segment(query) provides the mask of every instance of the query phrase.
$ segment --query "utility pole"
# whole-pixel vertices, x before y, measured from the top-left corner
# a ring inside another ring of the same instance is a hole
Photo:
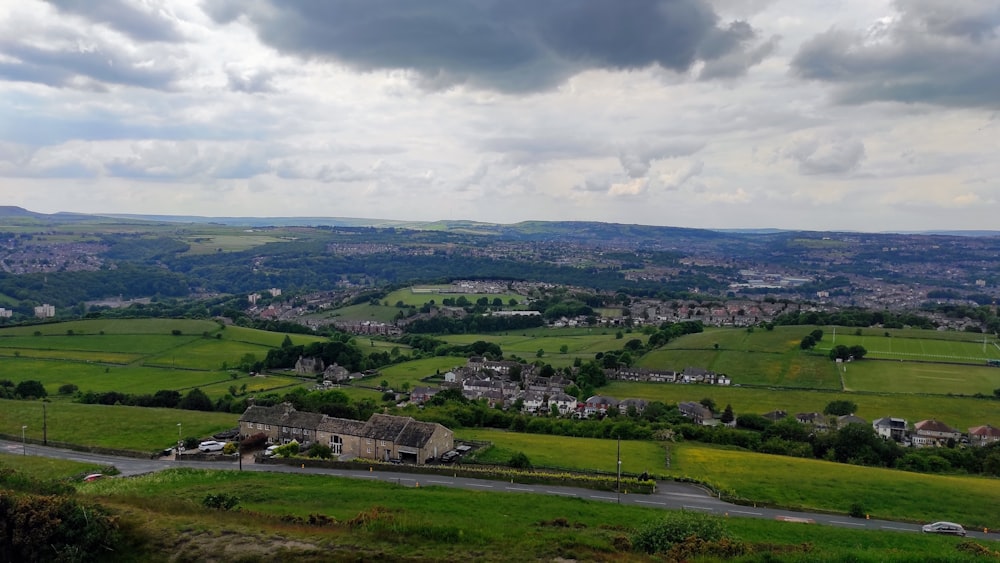
[[[47,415],[46,404],[43,400],[42,404],[43,406],[43,445],[47,446]]]
[[[621,491],[620,481],[621,477],[621,455],[620,448],[621,440],[619,435],[617,443],[617,486],[616,484],[617,492],[617,501],[620,505]]]

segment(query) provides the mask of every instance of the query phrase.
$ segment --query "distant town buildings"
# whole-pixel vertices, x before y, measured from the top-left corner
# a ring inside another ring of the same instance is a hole
[[[11,318],[13,314],[13,311],[5,308],[0,308],[0,318]]]
[[[55,317],[55,307],[49,304],[42,304],[42,305],[34,307],[34,313],[35,317],[40,318],[50,318]]]

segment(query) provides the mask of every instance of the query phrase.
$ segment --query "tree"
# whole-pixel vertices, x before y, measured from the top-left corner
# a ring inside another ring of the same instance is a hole
[[[805,335],[800,342],[800,349],[805,350],[811,349],[816,346],[816,342],[815,338],[811,335]]]
[[[289,335],[286,334],[281,344],[281,348],[285,348],[292,347],[293,343]]]
[[[701,400],[699,403],[707,409],[713,412],[716,412],[716,404],[714,400],[706,397]]]
[[[545,354],[544,349],[539,349],[536,353],[536,357],[538,358],[542,358],[544,355]]]
[[[208,411],[214,410],[214,405],[210,398],[199,388],[193,388],[179,401],[178,408],[189,410]]]
[[[559,350],[561,354],[565,354],[568,353],[568,345],[564,344],[562,345],[561,345]]]
[[[840,416],[850,415],[857,411],[857,404],[848,400],[836,400],[827,404],[824,409],[823,413],[827,415]]]
[[[36,380],[25,380],[17,384],[14,391],[15,395],[19,396],[24,399],[28,399],[32,398],[37,399],[47,397],[47,392],[42,383]]]
[[[72,383],[68,383],[60,386],[58,390],[60,395],[70,395],[78,391],[78,386]]]
[[[309,458],[331,459],[333,456],[332,449],[328,445],[318,442],[314,442],[310,447],[307,454]]]
[[[724,424],[728,424],[734,421],[735,417],[731,404],[727,404],[722,415],[721,414],[720,421]]]
[[[820,342],[822,339],[823,335],[823,331],[820,329],[814,329],[810,334],[813,338],[815,342]]]

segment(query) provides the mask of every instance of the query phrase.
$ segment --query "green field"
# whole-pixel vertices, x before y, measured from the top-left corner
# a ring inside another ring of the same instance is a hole
[[[881,361],[867,360],[862,362],[853,362],[842,366],[842,373],[847,391],[866,391],[891,393],[958,394],[971,395],[978,394],[991,395],[994,389],[1000,388],[1000,368],[964,365],[906,361]]]
[[[615,381],[601,388],[601,394],[621,399],[635,397],[672,404],[682,401],[699,401],[707,396],[721,407],[731,404],[737,416],[744,413],[761,414],[775,410],[783,410],[793,415],[799,412],[823,412],[823,408],[832,401],[847,400],[858,404],[857,415],[869,421],[886,416],[902,417],[912,422],[932,418],[942,421],[955,428],[966,429],[984,424],[998,425],[1000,413],[995,400],[908,394],[845,393],[818,391],[794,391],[786,389],[761,389],[742,387],[723,387],[712,385],[676,385],[660,383],[639,383],[628,381]]]
[[[199,386],[213,399],[225,396],[230,386],[247,384],[247,392],[261,392],[290,387],[303,382],[292,377],[248,378],[243,374],[234,382],[232,369],[248,354],[262,360],[271,348],[279,346],[287,335],[232,326],[222,329],[218,323],[207,321],[155,319],[80,321],[0,329],[0,356],[4,363],[4,375],[15,382],[30,378],[41,381],[52,398],[58,400],[58,388],[65,384],[74,384],[82,391],[115,391],[132,394],[151,394],[161,389],[186,390]],[[312,335],[289,335],[295,345],[326,340]]]
[[[623,344],[634,337],[645,342],[646,336],[637,333],[628,335],[621,339],[616,339],[614,331],[595,331],[588,329],[533,329],[529,331],[519,331],[515,334],[494,335],[490,334],[446,335],[438,337],[450,344],[470,344],[477,341],[484,341],[498,344],[505,355],[516,355],[530,362],[535,361],[539,349],[543,351],[542,360],[556,368],[572,365],[575,359],[579,358],[583,361],[593,360],[597,353],[623,349]],[[566,354],[561,352],[563,346],[566,346]]]
[[[725,449],[694,443],[670,444],[670,464],[667,468],[664,443],[622,440],[622,471],[634,474],[646,471],[659,476],[694,479],[711,485],[732,495],[765,504],[804,509],[847,513],[852,503],[860,502],[873,517],[917,521],[949,519],[977,527],[1000,525],[1000,514],[994,508],[1000,505],[1000,480],[978,477],[929,475]],[[457,432],[457,438],[491,441],[499,451],[499,459],[522,451],[535,466],[615,471],[618,445],[612,440],[524,434],[488,429],[464,429]]]
[[[170,409],[96,405],[61,402],[47,403],[44,414],[41,401],[24,401],[0,400],[0,433],[19,440],[22,425],[28,426],[26,433],[29,439],[41,441],[43,437],[43,416],[47,427],[47,438],[51,441],[153,453],[176,442],[178,431],[177,424],[182,423],[182,436],[204,438],[219,431],[237,427],[239,415],[227,413],[217,413]]]
[[[914,337],[901,337],[878,335],[870,335],[838,334],[835,339],[831,336],[825,338],[817,347],[817,351],[826,352],[834,345],[843,345],[847,346],[862,345],[867,351],[867,357],[879,359],[910,360],[932,362],[944,362],[985,365],[987,359],[1000,359],[1000,349],[994,345],[995,339],[991,338],[984,346],[981,334],[978,342],[953,339],[944,339],[932,338],[938,333],[926,330],[922,336]]]
[[[176,469],[130,479],[106,479],[78,485],[81,495],[115,507],[141,521],[150,538],[149,555],[157,560],[228,560],[237,556],[251,560],[564,561],[640,561],[663,560],[629,550],[627,539],[639,526],[664,516],[658,509],[552,496],[474,491],[432,486],[413,487],[381,482],[314,475]],[[834,562],[976,561],[975,557],[956,550],[957,538],[882,531],[868,531],[733,517],[724,520],[724,525],[735,540],[759,545],[765,552],[737,559],[743,561]],[[202,508],[197,500],[212,492],[238,496],[241,511],[223,512]],[[291,523],[290,517],[306,519],[311,515],[326,515],[335,523],[320,527]]]

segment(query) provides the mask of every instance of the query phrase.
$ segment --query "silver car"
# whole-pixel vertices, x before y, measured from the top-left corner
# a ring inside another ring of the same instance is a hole
[[[922,532],[927,533],[947,534],[949,535],[966,536],[966,531],[961,525],[954,523],[941,521],[922,526]]]

